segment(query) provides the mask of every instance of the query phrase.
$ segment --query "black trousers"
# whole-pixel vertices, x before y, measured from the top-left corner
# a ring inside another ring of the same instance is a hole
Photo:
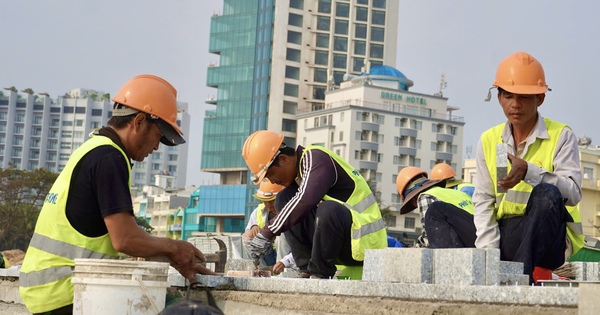
[[[429,242],[430,248],[456,248],[475,247],[476,231],[473,219],[473,215],[462,209],[446,202],[436,201],[431,204],[428,208],[425,217],[425,228]]]
[[[530,275],[530,283],[533,283],[532,273],[534,268],[538,266],[550,269],[556,269],[564,263],[566,246],[566,222],[572,222],[573,220],[566,208],[560,191],[553,185],[544,183],[536,186],[531,193],[523,216],[515,216],[499,220],[501,260],[523,262],[524,266],[524,273]],[[474,247],[475,235],[475,228],[473,224],[473,216],[465,216],[466,212],[455,207],[442,202],[434,202],[429,206],[425,219],[425,224],[430,246],[434,248],[449,248]]]
[[[500,242],[501,260],[524,262],[524,272],[530,275],[530,280],[535,265],[549,269],[556,269],[564,263],[566,246],[566,222],[574,221],[566,209],[561,193],[556,186],[549,184],[538,184],[533,190],[528,201],[524,215],[500,220],[498,221],[501,237]]]
[[[291,250],[297,266],[301,271],[306,271],[314,275],[326,278],[333,277],[337,269],[336,264],[352,266],[361,266],[363,261],[357,261],[352,258],[351,241],[351,235],[352,217],[350,211],[342,205],[334,201],[323,201],[313,209],[296,224],[284,233]],[[278,193],[275,206],[278,212],[297,192],[297,186],[293,185]]]

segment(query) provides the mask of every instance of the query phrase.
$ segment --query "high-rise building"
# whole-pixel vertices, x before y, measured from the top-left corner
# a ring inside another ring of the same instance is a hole
[[[360,75],[348,75],[339,87],[326,92],[325,105],[322,109],[309,109],[298,112],[298,144],[303,146],[320,145],[334,152],[346,160],[361,173],[371,186],[382,208],[392,210],[386,217],[388,234],[398,238],[407,243],[413,243],[421,233],[422,227],[418,211],[401,216],[399,212],[401,201],[395,184],[398,171],[407,166],[416,166],[429,173],[434,165],[441,162],[448,163],[460,174],[462,165],[462,137],[465,119],[453,113],[460,108],[448,105],[448,100],[439,93],[430,95],[408,91],[413,84],[403,73],[392,67],[382,65],[372,67]]]
[[[206,102],[216,105],[216,109],[205,112],[201,170],[220,174],[221,194],[217,194],[203,195],[203,188],[199,187],[200,199],[213,198],[217,201],[224,198],[244,199],[246,203],[245,214],[249,215],[257,203],[251,196],[258,187],[248,183],[248,169],[240,154],[245,138],[256,130],[267,129],[285,134],[285,144],[296,146],[297,113],[323,109],[325,105],[325,92],[341,84],[344,74],[358,75],[371,65],[395,65],[396,57],[398,14],[398,1],[374,0],[292,0],[272,1],[224,0],[223,15],[212,17],[211,22],[209,51],[219,56],[219,64],[208,68],[207,85],[218,89],[216,98]],[[222,217],[239,213],[240,209],[220,209]],[[242,195],[231,196],[227,186],[239,186],[237,192]]]
[[[30,90],[24,90],[23,95],[13,88],[0,92],[0,168],[13,167],[26,170],[41,168],[54,172],[61,172],[72,152],[87,140],[91,131],[106,125],[112,114],[112,105],[109,94],[101,91],[85,89],[75,89],[53,100],[47,93],[36,94]],[[143,162],[135,162],[132,171],[132,194],[140,194],[143,186],[154,182],[152,175],[160,172],[177,175],[176,187],[185,187],[187,167],[188,144],[168,148],[163,145]],[[178,103],[178,123],[185,135],[189,135],[190,116],[187,110],[187,103]]]

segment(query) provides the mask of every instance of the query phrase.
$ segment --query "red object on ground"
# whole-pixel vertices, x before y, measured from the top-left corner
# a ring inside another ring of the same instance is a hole
[[[533,271],[533,277],[535,284],[538,284],[539,279],[540,280],[552,280],[552,270],[545,268],[537,266],[536,266]]]

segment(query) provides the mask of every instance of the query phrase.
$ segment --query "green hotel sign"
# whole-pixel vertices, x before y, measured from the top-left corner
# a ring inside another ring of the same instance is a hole
[[[410,103],[415,104],[427,105],[426,99],[422,97],[418,97],[389,92],[381,91],[380,96],[381,98],[386,99],[393,100],[402,101]]]

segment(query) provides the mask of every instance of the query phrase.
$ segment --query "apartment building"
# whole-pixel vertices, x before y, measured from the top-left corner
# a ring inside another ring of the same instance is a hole
[[[106,125],[112,114],[112,104],[109,94],[102,91],[86,89],[75,89],[54,99],[46,93],[35,93],[30,88],[19,92],[15,87],[0,90],[0,168],[14,167],[26,170],[41,168],[54,172],[61,172],[72,152],[87,140],[91,131]],[[153,182],[152,175],[164,171],[177,175],[176,187],[185,187],[187,167],[188,144],[175,147],[168,147],[163,145],[143,162],[135,162],[132,171],[132,192],[136,194],[141,193],[142,187]],[[185,134],[189,134],[190,116],[187,110],[187,103],[178,102],[178,123]]]

